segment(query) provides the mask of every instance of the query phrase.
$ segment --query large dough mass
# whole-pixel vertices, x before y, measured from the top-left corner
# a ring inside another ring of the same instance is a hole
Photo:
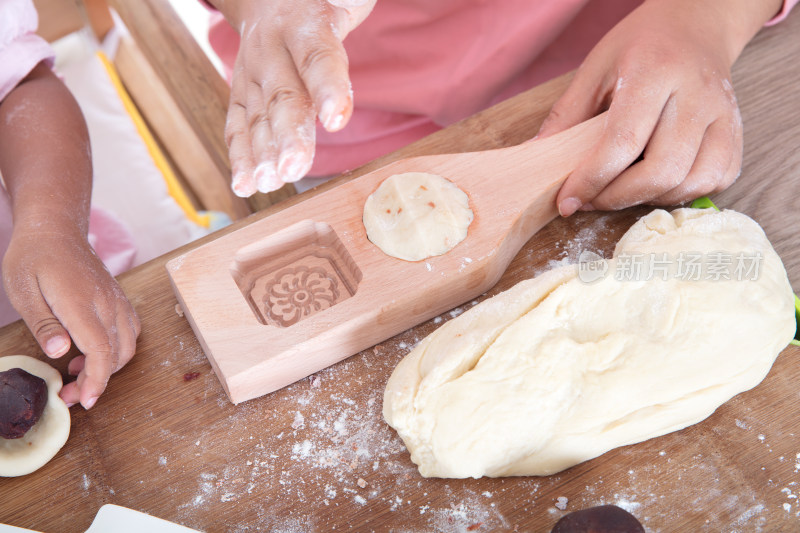
[[[62,387],[62,381],[60,373],[48,364],[28,356],[15,355],[0,357],[0,372],[18,367],[45,380],[47,386],[48,400],[41,417],[23,437],[16,439],[5,439],[0,436],[0,477],[10,477],[26,475],[38,469],[54,457],[67,441],[70,429],[70,416],[68,408],[58,395]]]
[[[675,431],[705,419],[732,396],[756,386],[765,377],[779,352],[789,343],[795,332],[792,291],[782,264],[758,224],[744,215],[730,211],[679,209],[671,214],[658,209],[634,224],[619,242],[609,265],[609,274],[591,284],[580,280],[576,265],[561,267],[521,283],[460,315],[423,340],[396,368],[386,387],[383,416],[399,433],[424,477],[466,477],[552,474],[616,448]],[[702,252],[707,259],[719,251],[761,255],[756,280],[685,280],[674,276],[635,281],[615,279],[623,256],[654,253],[675,259],[683,252]]]
[[[438,175],[416,172],[409,172],[388,177],[365,202],[363,221],[369,240],[390,256],[410,261],[416,261],[446,253],[465,238],[473,218],[467,195],[453,183]]]

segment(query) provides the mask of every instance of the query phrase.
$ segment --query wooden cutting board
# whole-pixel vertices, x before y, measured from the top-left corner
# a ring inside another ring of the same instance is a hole
[[[21,478],[0,479],[0,521],[44,532],[84,532],[102,504],[114,503],[200,530],[211,532],[403,531],[408,533],[494,531],[547,533],[563,513],[610,502],[631,510],[651,532],[796,532],[800,523],[800,419],[797,415],[800,347],[786,348],[763,383],[725,404],[713,416],[685,430],[612,451],[559,474],[547,477],[465,480],[421,479],[396,433],[384,423],[380,412],[383,389],[395,365],[417,342],[484,296],[448,311],[292,385],[236,406],[230,403],[185,317],[176,312],[176,301],[164,266],[167,260],[351,180],[401,158],[512,146],[531,137],[568,80],[563,78],[531,90],[313,191],[122,275],[119,281],[140,315],[143,326],[135,357],[110,380],[107,390],[90,412],[73,407],[71,436],[62,451],[41,470]],[[761,32],[734,67],[734,83],[745,126],[744,166],[741,177],[730,189],[712,198],[719,206],[743,212],[760,222],[784,263],[795,291],[800,290],[800,150],[800,63],[786,59],[800,57],[800,10],[795,10],[785,22]],[[583,213],[550,222],[522,247],[489,296],[586,250],[609,252],[626,229],[649,208],[636,208],[614,213]],[[0,329],[0,354],[26,353],[46,360],[25,325],[19,322]],[[52,364],[64,371],[73,352]]]
[[[555,197],[564,180],[596,142],[605,124],[605,114],[549,138],[486,151],[424,156],[397,161],[230,233],[170,261],[167,266],[174,290],[193,329],[231,401],[235,404],[277,390],[471,299],[494,286],[514,256],[531,236],[556,216]],[[473,216],[466,238],[447,253],[413,262],[389,256],[369,240],[362,220],[365,201],[387,177],[408,172],[423,172],[440,176],[457,185],[468,197]],[[319,284],[308,289],[303,283],[310,271]],[[279,312],[274,312],[273,298],[283,298]],[[317,310],[312,299],[323,298],[326,305]]]

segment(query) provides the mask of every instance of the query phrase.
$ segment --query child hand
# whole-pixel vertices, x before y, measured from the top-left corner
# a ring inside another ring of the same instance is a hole
[[[111,374],[123,367],[133,356],[140,325],[134,310],[117,283],[94,252],[83,234],[76,230],[65,232],[66,224],[54,224],[49,228],[43,224],[36,227],[20,225],[15,225],[9,247],[3,260],[3,282],[10,301],[18,311],[46,354],[54,358],[63,356],[70,349],[70,336],[82,354],[71,361],[68,368],[70,374],[78,376],[77,380],[62,387],[60,395],[68,405],[80,402],[87,409],[91,408],[104,390]]]
[[[315,147],[315,115],[329,132],[343,128],[352,113],[352,98],[347,59],[341,40],[371,12],[375,0],[248,0],[235,2],[213,2],[241,34],[241,43],[234,67],[230,103],[225,133],[232,165],[232,188],[238,196],[249,196],[258,191],[269,192],[302,178],[311,168]]]
[[[723,190],[734,182],[740,172],[742,153],[742,122],[731,82],[730,68],[746,43],[780,6],[774,2],[755,2],[748,8],[728,2],[683,0],[649,0],[617,25],[598,43],[578,70],[567,91],[556,103],[539,132],[539,137],[551,135],[590,118],[608,107],[606,126],[593,151],[566,180],[557,196],[557,205],[562,216],[568,216],[580,209],[618,209],[638,204],[672,205]]]

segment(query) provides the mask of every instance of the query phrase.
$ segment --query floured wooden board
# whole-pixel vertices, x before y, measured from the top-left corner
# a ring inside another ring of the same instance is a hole
[[[800,348],[791,345],[781,354],[765,382],[725,404],[711,418],[678,432],[616,450],[556,475],[543,478],[422,479],[396,433],[382,420],[381,411],[385,383],[398,362],[423,338],[473,304],[558,264],[577,260],[583,249],[609,255],[620,237],[649,208],[635,208],[613,213],[580,212],[566,219],[554,219],[526,243],[488,294],[462,304],[326,369],[275,392],[237,406],[230,403],[185,317],[178,313],[165,266],[166,260],[184,254],[199,242],[122,274],[119,282],[138,312],[143,326],[134,358],[111,378],[106,391],[92,410],[73,407],[71,436],[62,451],[40,470],[20,478],[0,478],[0,522],[45,532],[84,533],[103,504],[114,503],[202,531],[260,532],[401,531],[408,533],[453,532],[548,532],[564,513],[610,502],[630,510],[652,532],[794,532],[800,523],[800,419],[797,414]],[[745,126],[744,168],[738,181],[713,199],[719,205],[747,214],[760,223],[784,262],[795,292],[800,291],[800,152],[796,147],[800,132],[800,63],[785,60],[800,56],[800,10],[795,9],[786,21],[762,31],[734,67],[734,83]],[[203,243],[279,211],[402,157],[512,146],[534,135],[556,97],[562,93],[568,80],[560,78],[448,128],[337,180],[203,239]],[[26,353],[48,360],[22,321],[0,328],[0,353]],[[48,362],[65,373],[71,354]]]
[[[174,290],[206,354],[232,402],[237,403],[277,390],[472,298],[494,285],[519,249],[537,231],[556,216],[555,197],[565,178],[593,145],[605,122],[604,114],[555,136],[516,146],[480,152],[417,157],[396,162],[249,225],[168,262],[167,268]],[[386,178],[405,172],[428,172],[454,182],[467,196],[474,216],[465,239],[445,254],[413,262],[390,257],[368,240],[362,219],[365,200]]]

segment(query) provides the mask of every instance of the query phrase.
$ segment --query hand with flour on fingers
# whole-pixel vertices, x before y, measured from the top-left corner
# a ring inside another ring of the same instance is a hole
[[[91,247],[82,226],[55,213],[46,214],[37,222],[33,213],[14,226],[11,242],[3,260],[3,277],[6,293],[47,356],[57,358],[64,356],[73,342],[81,353],[70,361],[67,371],[78,379],[66,384],[59,394],[68,405],[79,403],[89,410],[103,392],[111,375],[122,368],[134,355],[140,324],[135,312],[119,286]]]
[[[2,203],[10,203],[13,226],[2,263],[3,286],[8,299],[24,321],[47,356],[57,358],[66,355],[73,341],[82,354],[70,361],[69,370],[78,380],[63,387],[59,395],[69,405],[80,402],[86,409],[92,408],[105,389],[110,376],[128,362],[133,355],[140,326],[136,313],[117,283],[90,245],[88,238],[92,176],[91,150],[85,122],[77,103],[64,85],[52,71],[46,59],[37,64],[5,93],[0,94],[0,168],[8,197]]]
[[[269,192],[302,178],[311,168],[315,147],[315,124],[317,116],[327,131],[336,131],[345,126],[352,112],[353,105],[347,58],[342,42],[346,35],[367,17],[376,0],[210,0],[210,4],[223,13],[228,21],[240,34],[241,42],[233,69],[230,104],[225,132],[232,164],[232,190],[242,198],[259,192]]]
[[[612,210],[639,204],[673,205],[723,190],[733,183],[740,172],[742,153],[742,123],[731,81],[730,68],[746,44],[764,24],[778,12],[782,4],[779,0],[752,2],[748,0],[647,0],[614,27],[593,49],[581,65],[566,92],[556,103],[541,128],[538,137],[550,136],[608,109],[605,129],[592,154],[584,160],[568,178],[558,193],[557,204],[561,216],[568,216],[579,210]]]

